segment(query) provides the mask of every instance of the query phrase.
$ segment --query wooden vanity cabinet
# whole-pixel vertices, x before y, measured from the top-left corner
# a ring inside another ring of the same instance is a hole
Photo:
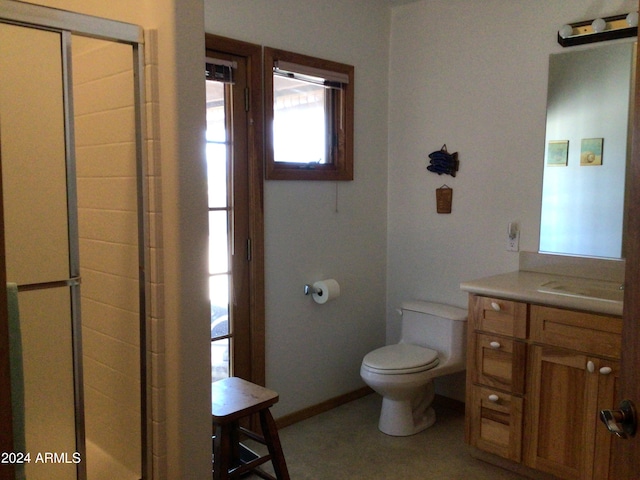
[[[525,415],[525,464],[564,479],[609,479],[611,442],[613,438],[600,423],[597,412],[614,403],[616,385],[619,374],[619,361],[621,334],[621,318],[597,315],[539,306],[531,306],[531,342],[527,374],[527,409]]]
[[[466,441],[481,450],[550,474],[562,479],[599,480],[610,478],[610,453],[612,437],[600,422],[596,412],[613,404],[618,376],[621,335],[621,318],[605,316],[472,295],[470,299],[468,345]]]
[[[469,305],[470,313],[469,318],[467,387],[466,434],[467,442],[487,452],[519,462],[522,456],[523,397],[525,384],[526,345],[524,341],[527,335],[527,304],[494,298],[482,297],[471,295]]]

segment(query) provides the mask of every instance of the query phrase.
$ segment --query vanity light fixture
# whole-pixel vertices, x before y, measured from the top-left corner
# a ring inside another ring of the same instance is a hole
[[[557,35],[558,43],[564,47],[574,46],[584,44],[630,37],[637,36],[638,32],[638,12],[630,12],[632,13],[594,19],[563,25],[559,30]]]

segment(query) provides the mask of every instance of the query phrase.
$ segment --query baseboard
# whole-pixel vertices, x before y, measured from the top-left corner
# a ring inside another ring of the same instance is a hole
[[[306,419],[310,418],[314,416],[363,397],[374,392],[370,387],[366,386],[357,390],[332,398],[320,403],[278,418],[276,420],[277,427],[280,429]]]
[[[278,418],[276,420],[277,427],[280,429],[312,417],[325,412],[342,405],[361,398],[374,392],[370,387],[366,386],[357,390],[332,398],[320,403]],[[433,403],[434,408],[445,408],[464,413],[465,409],[465,403],[461,401],[441,396],[436,394]]]

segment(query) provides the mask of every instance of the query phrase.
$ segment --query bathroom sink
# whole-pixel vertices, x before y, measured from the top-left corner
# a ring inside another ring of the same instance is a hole
[[[554,280],[542,283],[538,288],[539,292],[582,298],[600,300],[614,302],[622,302],[624,293],[623,287],[621,283],[615,282],[575,278],[570,279]]]

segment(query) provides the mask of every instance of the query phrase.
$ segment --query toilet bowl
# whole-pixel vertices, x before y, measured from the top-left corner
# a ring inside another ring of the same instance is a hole
[[[465,338],[467,311],[456,307],[428,302],[415,301],[402,304],[402,337],[400,343],[379,348],[368,353],[363,359],[360,371],[361,377],[366,384],[383,397],[378,427],[381,432],[394,436],[406,436],[415,434],[431,426],[436,421],[435,412],[431,406],[435,393],[433,378],[464,370],[465,366],[464,344]]]

